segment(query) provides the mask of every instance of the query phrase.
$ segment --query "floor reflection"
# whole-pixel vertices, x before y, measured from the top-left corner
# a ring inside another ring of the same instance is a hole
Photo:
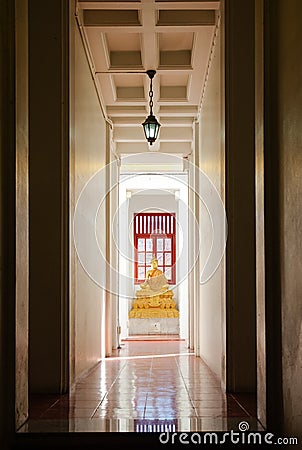
[[[184,341],[147,342],[131,341],[125,343],[115,355],[100,362],[85,378],[78,382],[70,394],[62,396],[32,396],[30,400],[30,419],[18,432],[117,432],[121,431],[140,432],[189,431],[211,431],[238,430],[239,423],[243,420],[248,422],[251,430],[262,430],[256,419],[255,397],[249,395],[237,396],[224,394],[217,380],[203,361],[187,349]]]
[[[115,419],[77,419],[71,418],[67,420],[39,420],[31,419],[18,431],[22,433],[47,433],[86,432],[135,432],[139,433],[148,432],[160,433],[165,432],[178,432],[231,431],[229,430],[239,431],[238,425],[243,421],[248,422],[249,426],[249,431],[263,431],[263,428],[255,418],[241,418],[187,418],[168,420],[157,420]]]

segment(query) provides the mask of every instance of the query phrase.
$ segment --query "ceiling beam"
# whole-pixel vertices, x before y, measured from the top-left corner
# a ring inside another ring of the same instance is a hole
[[[78,8],[85,10],[116,10],[133,9],[137,10],[140,9],[141,3],[139,0],[137,1],[110,1],[105,2],[95,1],[89,1],[81,0],[77,2]]]
[[[160,133],[160,142],[192,142],[193,138],[193,131],[192,126],[186,127],[176,127],[166,126],[161,128]],[[126,128],[127,127],[114,127],[113,138],[114,142],[147,142],[143,130],[143,128],[140,124],[139,126]]]
[[[193,117],[185,117],[183,116],[179,117],[173,116],[175,117],[161,117],[161,126],[180,127],[192,127],[193,121]],[[146,117],[137,115],[139,116],[133,117],[112,117],[112,121],[115,127],[121,127],[119,128],[128,127],[135,127],[140,126],[144,121]]]
[[[220,1],[214,1],[200,0],[198,1],[193,2],[187,1],[157,1],[155,5],[156,10],[157,9],[168,10],[176,10],[180,9],[187,10],[215,10],[219,9],[220,5]]]
[[[220,1],[199,0],[198,2],[182,1],[158,1],[154,4],[155,9],[167,9],[171,10],[176,9],[193,9],[198,10],[219,9]],[[140,9],[141,5],[141,1],[121,1],[111,2],[87,1],[82,0],[77,3],[79,9],[87,10],[92,9],[96,10],[111,9]]]

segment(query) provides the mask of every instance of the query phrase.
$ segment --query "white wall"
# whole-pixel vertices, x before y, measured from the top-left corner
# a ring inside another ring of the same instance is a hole
[[[118,231],[118,213],[119,201],[118,197],[119,193],[118,185],[119,175],[119,165],[114,154],[111,151],[107,153],[108,155],[108,163],[110,163],[110,167],[108,181],[108,188],[110,189],[109,208],[109,212],[107,212],[107,240],[109,247],[107,247],[107,257],[110,262],[111,270],[107,277],[107,285],[110,289],[110,292],[107,292],[107,303],[110,307],[107,311],[107,315],[108,321],[111,321],[111,329],[109,338],[106,339],[106,355],[111,354],[112,349],[118,348],[120,344],[120,336],[118,332],[119,326],[119,313],[118,304],[119,300],[118,296],[119,290],[119,254]],[[108,146],[110,145],[108,141]]]
[[[71,65],[71,72],[75,75],[71,82],[72,93],[71,118],[72,125],[71,130],[71,215],[73,216],[75,204],[85,184],[91,176],[106,165],[106,123],[102,113],[84,49],[80,33],[73,19],[74,33],[70,40],[74,39],[74,72]],[[71,236],[71,308],[70,316],[71,326],[71,382],[89,369],[104,356],[105,348],[104,336],[105,308],[105,292],[91,280],[80,263],[75,253],[73,236]],[[106,253],[106,211],[98,216],[98,237],[102,252]],[[96,270],[106,270],[103,266]]]
[[[224,151],[222,143],[222,102],[221,79],[221,64],[220,33],[219,31],[216,41],[213,58],[210,68],[209,77],[207,81],[204,99],[202,105],[200,123],[200,152],[199,157],[200,167],[211,180],[223,200],[224,196]],[[199,331],[199,347],[200,355],[219,379],[224,379],[223,368],[225,363],[224,334],[224,320],[225,288],[224,259],[214,274],[205,284],[200,286]],[[212,228],[208,213],[202,203],[200,204],[201,250],[200,264],[202,268],[210,250]],[[223,229],[219,238],[223,239],[224,231]]]

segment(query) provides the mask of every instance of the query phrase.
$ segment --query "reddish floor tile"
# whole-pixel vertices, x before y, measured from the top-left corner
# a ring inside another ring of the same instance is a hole
[[[227,419],[231,421],[241,417],[255,416],[255,397],[247,395],[225,395],[221,390],[219,383],[203,361],[195,356],[193,352],[187,349],[184,341],[170,340],[161,342],[157,340],[136,341],[134,339],[123,343],[122,348],[104,360],[75,385],[70,395],[58,396],[36,396],[31,398],[30,417],[45,421],[80,421],[93,419],[94,423],[107,429],[107,425],[103,420],[121,421],[118,427],[122,427],[125,421],[137,420],[141,427],[142,420],[150,421],[148,426],[155,421],[180,421],[181,426],[187,426],[197,430],[213,422],[214,430]],[[87,422],[87,428],[92,426]]]

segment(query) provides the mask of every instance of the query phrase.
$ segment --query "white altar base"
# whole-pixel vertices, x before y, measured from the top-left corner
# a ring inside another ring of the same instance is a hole
[[[160,334],[179,334],[180,331],[179,326],[179,318],[129,318],[129,336],[137,335]]]

